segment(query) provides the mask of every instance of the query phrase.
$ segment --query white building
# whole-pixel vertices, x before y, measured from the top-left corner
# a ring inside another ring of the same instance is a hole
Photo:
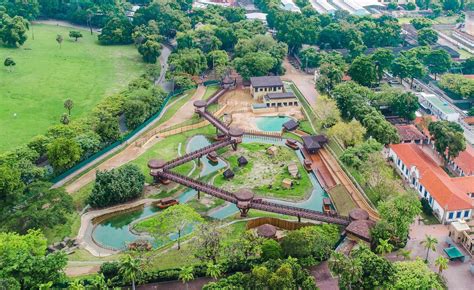
[[[432,114],[436,116],[440,119],[449,121],[458,122],[460,115],[448,102],[441,99],[437,96],[433,94],[429,94],[422,92],[417,94],[420,105],[426,110],[430,110]]]
[[[457,219],[467,220],[471,219],[474,199],[474,176],[455,177],[451,177],[429,156],[416,144],[411,143],[409,144],[394,144],[390,145],[389,156],[393,161],[397,170],[401,175],[418,194],[420,198],[426,198],[433,210],[433,214],[443,223],[451,222]]]

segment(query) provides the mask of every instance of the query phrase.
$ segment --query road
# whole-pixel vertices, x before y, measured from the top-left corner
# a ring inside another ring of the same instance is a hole
[[[316,105],[316,100],[319,94],[315,88],[314,76],[312,74],[308,74],[297,69],[290,64],[287,59],[285,59],[283,65],[286,71],[282,78],[292,81],[298,88],[311,105]]]

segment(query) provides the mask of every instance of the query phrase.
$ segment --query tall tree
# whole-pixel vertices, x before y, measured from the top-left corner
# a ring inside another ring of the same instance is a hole
[[[388,49],[380,48],[375,51],[371,56],[371,57],[375,64],[377,73],[379,83],[382,79],[384,71],[389,70],[391,67],[394,57],[393,53]]]
[[[458,156],[460,152],[464,151],[466,148],[466,141],[464,136],[462,127],[458,124],[453,122],[445,121],[440,121],[436,122],[431,122],[428,127],[429,131],[435,141],[435,147],[438,153],[444,158],[445,162],[447,162]]]
[[[435,261],[435,264],[438,268],[438,273],[440,274],[445,270],[448,268],[448,264],[449,260],[446,258],[442,256],[438,256]]]
[[[192,208],[187,205],[182,204],[169,207],[154,219],[154,223],[155,227],[153,233],[157,239],[162,239],[164,235],[167,237],[171,234],[175,234],[177,237],[178,249],[179,251],[181,247],[180,240],[186,229],[201,222],[203,222],[203,218]]]
[[[148,40],[142,44],[141,43],[138,47],[138,51],[142,56],[143,60],[147,63],[156,63],[158,57],[160,56],[162,47],[161,44],[155,41],[151,40]]]
[[[119,273],[123,276],[125,281],[128,282],[132,283],[132,289],[135,290],[136,288],[136,282],[140,280],[143,273],[142,266],[140,260],[134,258],[130,255],[125,255],[120,261],[119,269]]]
[[[69,36],[70,38],[74,38],[77,43],[78,39],[83,37],[82,33],[79,31],[74,30],[69,32]]]
[[[52,141],[48,146],[48,153],[47,151],[48,160],[51,164],[56,172],[60,172],[73,166],[76,162],[80,160],[82,154],[82,150],[76,141],[71,139],[63,138],[59,138]]]
[[[433,272],[430,269],[421,259],[418,259],[414,261],[408,261],[398,262],[394,263],[395,270],[395,281],[392,286],[395,289],[440,289],[444,288],[440,284],[437,275]]]
[[[0,39],[3,43],[5,45],[9,47],[18,47],[24,44],[27,39],[27,35],[26,34],[29,29],[29,23],[27,20],[20,16],[9,17],[9,16],[0,10]]]
[[[432,236],[426,235],[424,240],[419,243],[424,246],[426,249],[427,250],[425,258],[425,262],[428,263],[429,252],[432,250],[433,251],[437,250],[436,249],[436,245],[438,244],[438,240]]]
[[[72,110],[74,106],[74,101],[73,103],[72,99],[66,99],[64,102],[64,108],[68,110],[68,115],[71,116],[71,110]]]
[[[435,44],[438,40],[438,33],[434,30],[430,28],[423,28],[418,31],[418,44],[422,46]]]
[[[438,74],[444,73],[450,70],[452,64],[451,57],[444,49],[439,49],[437,50],[433,50],[425,57],[423,61],[426,66],[427,66],[430,73],[434,74],[435,78],[436,81]]]
[[[375,67],[374,63],[370,57],[366,56],[358,56],[352,63],[348,71],[349,74],[353,80],[362,85],[367,86],[371,86],[377,79],[376,67]]]

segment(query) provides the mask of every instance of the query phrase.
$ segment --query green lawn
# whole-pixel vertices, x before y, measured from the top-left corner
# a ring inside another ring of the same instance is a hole
[[[67,112],[63,107],[64,100],[70,97],[74,102],[74,107],[72,111],[72,119],[77,118],[86,114],[105,96],[119,91],[125,87],[129,81],[140,74],[145,67],[135,47],[131,46],[102,46],[97,44],[97,36],[89,34],[86,30],[82,31],[84,37],[75,42],[68,37],[70,29],[56,26],[40,25],[33,25],[34,41],[30,30],[27,41],[22,47],[17,49],[0,47],[0,59],[1,63],[7,57],[11,57],[16,61],[16,66],[13,71],[9,72],[1,65],[0,74],[0,152],[25,143],[34,136],[43,133],[50,125],[57,124],[62,113]],[[58,34],[62,35],[64,39],[61,49],[55,39]]]

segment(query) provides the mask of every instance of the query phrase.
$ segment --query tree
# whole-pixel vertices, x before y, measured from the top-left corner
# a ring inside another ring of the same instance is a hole
[[[376,68],[371,58],[367,56],[358,56],[352,63],[348,71],[348,73],[354,81],[362,85],[367,86],[371,86],[377,79]]]
[[[458,156],[460,152],[464,151],[466,148],[466,141],[464,136],[462,127],[458,124],[453,122],[447,121],[439,121],[437,122],[431,122],[428,127],[430,133],[435,141],[435,147],[437,151],[443,158],[447,162]]]
[[[14,58],[8,57],[7,57],[4,62],[4,66],[8,68],[6,69],[10,72],[14,69],[12,69],[16,64],[16,62],[12,59]]]
[[[394,262],[395,271],[395,275],[394,284],[391,286],[395,289],[441,289],[443,288],[438,281],[439,281],[435,273],[431,271],[427,265],[420,259],[413,261]]]
[[[195,251],[194,255],[199,259],[204,262],[212,262],[213,264],[217,264],[218,259],[220,256],[222,251],[225,232],[224,228],[212,223],[203,223],[198,226],[196,232],[196,238],[193,244]]]
[[[320,75],[316,82],[316,86],[319,91],[323,93],[328,93],[333,90],[334,87],[341,82],[344,75],[344,68],[335,64],[327,63],[323,63],[320,67],[319,73]]]
[[[396,115],[409,120],[414,120],[416,116],[415,113],[419,108],[419,104],[418,99],[413,93],[407,92],[397,95],[391,99],[390,103],[390,107]]]
[[[328,135],[335,137],[343,142],[344,147],[350,147],[361,144],[363,141],[364,136],[366,132],[366,128],[362,126],[360,122],[354,119],[353,119],[348,123],[341,121],[337,123],[332,127],[328,131]]]
[[[74,106],[74,102],[70,99],[66,99],[64,103],[64,108],[68,110],[68,115],[71,116],[71,110],[72,110]]]
[[[206,275],[216,280],[221,276],[222,272],[220,265],[210,262],[206,264]]]
[[[379,239],[379,244],[376,248],[376,252],[377,252],[382,255],[389,253],[393,250],[393,245],[390,244],[388,239]]]
[[[417,6],[421,9],[425,10],[429,8],[431,3],[431,0],[416,0],[415,2]]]
[[[260,256],[261,252],[261,248],[263,241],[255,232],[249,231],[245,231],[238,239],[233,241],[233,243],[226,244],[224,249],[224,253],[226,253],[226,258],[228,262],[236,264],[241,264],[251,259],[254,259]]]
[[[402,55],[395,59],[392,65],[392,71],[394,75],[399,77],[401,82],[402,82],[404,78],[411,78],[410,84],[411,88],[413,86],[413,82],[414,78],[419,78],[425,76],[425,67],[420,61],[413,57],[408,57]]]
[[[104,207],[125,202],[138,197],[142,194],[144,186],[145,178],[140,169],[135,165],[130,164],[119,168],[106,171],[98,171],[96,174],[96,181],[90,195],[86,201],[93,207]]]
[[[283,254],[282,248],[278,242],[272,239],[268,239],[264,240],[261,247],[262,251],[261,257],[265,260],[272,260],[281,258]]]
[[[448,263],[450,261],[446,258],[442,256],[438,256],[435,261],[435,264],[438,268],[438,273],[441,274],[444,269],[445,271],[448,267]]]
[[[418,31],[418,44],[422,46],[429,45],[427,46],[435,44],[438,40],[438,33],[434,30],[430,28],[423,28]]]
[[[273,69],[277,62],[269,53],[265,52],[251,52],[242,57],[235,58],[233,63],[236,70],[243,78],[247,80],[251,77],[258,76],[263,76],[268,75],[271,70]]]
[[[353,283],[353,287],[356,289],[387,289],[393,283],[394,279],[395,270],[391,262],[385,258],[377,255],[371,251],[366,245],[361,245],[353,250],[350,255],[351,260],[361,265],[362,272],[359,280]]]
[[[155,41],[151,40],[148,40],[144,43],[139,45],[138,47],[138,51],[142,56],[143,60],[147,63],[156,63],[158,57],[160,56],[162,47],[161,44]]]
[[[63,40],[63,39],[62,35],[58,34],[56,38],[56,40],[60,47],[61,48]]]
[[[461,4],[460,0],[442,0],[441,2],[444,10],[456,12],[460,10]]]
[[[186,289],[189,289],[189,281],[190,281],[194,280],[194,276],[193,272],[194,270],[192,266],[189,267],[183,267],[179,273],[179,280],[184,281],[182,282],[186,284]]]
[[[427,250],[425,260],[426,263],[428,263],[428,258],[430,250],[434,251],[436,250],[436,246],[438,242],[438,240],[432,236],[426,235],[424,240],[420,242],[421,245],[425,245],[424,246]]]
[[[126,16],[121,17],[114,17],[110,18],[102,29],[101,33],[98,37],[99,42],[104,45],[127,44],[132,43],[132,25]]]
[[[437,75],[443,73],[444,73],[450,70],[452,64],[451,57],[444,49],[438,49],[436,50],[432,50],[424,59],[424,63],[428,68],[429,72],[430,72],[435,75],[435,80],[437,79]]]
[[[371,57],[374,63],[375,63],[378,80],[379,82],[382,80],[384,71],[389,70],[391,67],[392,63],[394,59],[394,56],[391,50],[382,48],[378,48],[371,56]]]
[[[169,58],[169,63],[174,69],[173,71],[176,73],[186,73],[192,75],[198,75],[202,73],[207,67],[207,60],[204,54],[201,50],[197,49],[182,49],[175,53],[172,53]]]
[[[404,249],[400,249],[398,253],[397,252],[397,256],[399,256],[403,257],[404,260],[410,260],[411,255],[411,251],[409,250]]]
[[[344,254],[336,252],[333,252],[328,262],[328,265],[331,271],[336,274],[339,278],[339,282],[340,286],[348,289],[352,289],[352,285],[360,281],[362,274],[362,266],[359,260],[355,260],[344,256]]]
[[[312,47],[301,50],[299,53],[299,57],[301,61],[303,68],[312,68],[319,67],[320,63],[321,57],[320,53],[316,51],[316,49]]]
[[[194,209],[187,205],[179,204],[168,208],[155,218],[154,223],[155,227],[153,232],[158,239],[168,235],[173,234],[177,235],[178,250],[180,250],[180,239],[186,228],[204,221],[203,219]]]
[[[319,117],[319,120],[321,128],[330,128],[341,120],[340,112],[335,101],[327,96],[325,95],[320,95],[316,100],[316,104],[313,108],[317,113]]]
[[[0,279],[7,282],[6,289],[35,289],[38,285],[50,282],[57,283],[66,279],[63,270],[68,262],[65,253],[61,252],[56,252],[51,254],[47,254],[47,241],[40,230],[31,230],[25,235],[20,235],[16,233],[0,233],[0,260],[2,265],[0,268]]]
[[[414,26],[416,30],[419,30],[424,28],[428,28],[432,26],[433,22],[433,21],[427,18],[422,17],[418,17],[410,20],[410,23]],[[421,0],[422,1],[424,0]]]
[[[474,74],[474,57],[471,57],[467,59],[462,63],[462,70],[463,74]]]
[[[12,18],[7,15],[0,10],[0,39],[3,43],[5,45],[9,47],[18,47],[24,44],[27,39],[27,35],[26,34],[29,29],[29,22],[21,16],[15,16]]]
[[[410,11],[412,11],[416,9],[416,5],[412,2],[408,2],[406,5],[406,9]]]
[[[135,286],[136,282],[140,280],[143,273],[141,262],[138,259],[134,258],[130,255],[125,255],[120,261],[119,269],[119,273],[123,276],[125,281],[127,282],[131,282],[132,284],[132,289],[135,290]]]
[[[47,154],[48,160],[53,167],[56,172],[60,172],[73,166],[76,162],[80,160],[82,154],[82,150],[76,141],[62,137],[54,140],[48,145],[48,149]]]
[[[73,31],[75,30],[69,32],[69,36],[70,38],[74,38],[77,43],[78,39],[83,37],[82,33],[79,31]]]

